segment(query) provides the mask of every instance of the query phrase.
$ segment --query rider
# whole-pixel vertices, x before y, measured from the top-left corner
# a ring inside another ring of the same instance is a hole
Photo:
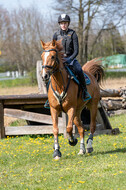
[[[87,92],[86,84],[85,79],[81,66],[77,60],[76,57],[78,55],[79,51],[78,37],[75,31],[69,28],[70,21],[70,17],[66,14],[62,14],[58,17],[58,21],[60,28],[57,32],[54,33],[53,38],[53,39],[57,41],[58,40],[62,39],[62,43],[64,52],[64,63],[68,63],[66,64],[71,65],[74,69],[79,79],[80,84],[82,89],[82,97],[84,101],[90,99],[90,95]],[[47,107],[49,106],[48,101],[47,101],[45,105],[45,107]]]
[[[85,79],[81,66],[77,60],[76,57],[78,55],[79,51],[78,37],[75,31],[69,28],[70,21],[70,17],[66,14],[62,14],[58,17],[58,21],[60,28],[57,32],[54,33],[53,38],[53,39],[58,40],[62,39],[62,43],[64,52],[64,63],[67,63],[68,65],[72,65],[79,79],[80,84],[82,89],[82,96],[83,100],[87,100],[89,98],[89,94],[87,92],[86,84]]]

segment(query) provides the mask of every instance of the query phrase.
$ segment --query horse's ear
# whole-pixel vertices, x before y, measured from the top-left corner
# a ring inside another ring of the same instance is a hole
[[[52,46],[55,46],[56,44],[56,40],[53,39],[52,42]]]
[[[41,43],[43,50],[45,45],[45,44],[41,39]]]

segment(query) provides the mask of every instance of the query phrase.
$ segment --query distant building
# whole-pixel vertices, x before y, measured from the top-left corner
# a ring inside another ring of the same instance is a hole
[[[107,68],[121,68],[125,67],[126,69],[126,55],[124,54],[117,54],[119,55],[115,55],[102,58],[102,65]]]

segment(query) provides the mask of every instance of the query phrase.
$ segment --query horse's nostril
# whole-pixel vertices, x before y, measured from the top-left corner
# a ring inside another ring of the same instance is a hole
[[[42,79],[43,81],[47,81],[49,79],[49,75],[48,74],[44,74],[46,75],[42,76]]]
[[[48,77],[47,73],[45,76],[45,79],[49,78]]]

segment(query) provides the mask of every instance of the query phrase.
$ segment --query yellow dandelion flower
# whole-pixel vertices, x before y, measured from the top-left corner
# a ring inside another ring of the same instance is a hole
[[[80,183],[84,184],[86,181],[77,181]]]
[[[112,174],[115,175],[117,175],[117,173]]]
[[[123,171],[119,171],[119,173],[123,173]]]

